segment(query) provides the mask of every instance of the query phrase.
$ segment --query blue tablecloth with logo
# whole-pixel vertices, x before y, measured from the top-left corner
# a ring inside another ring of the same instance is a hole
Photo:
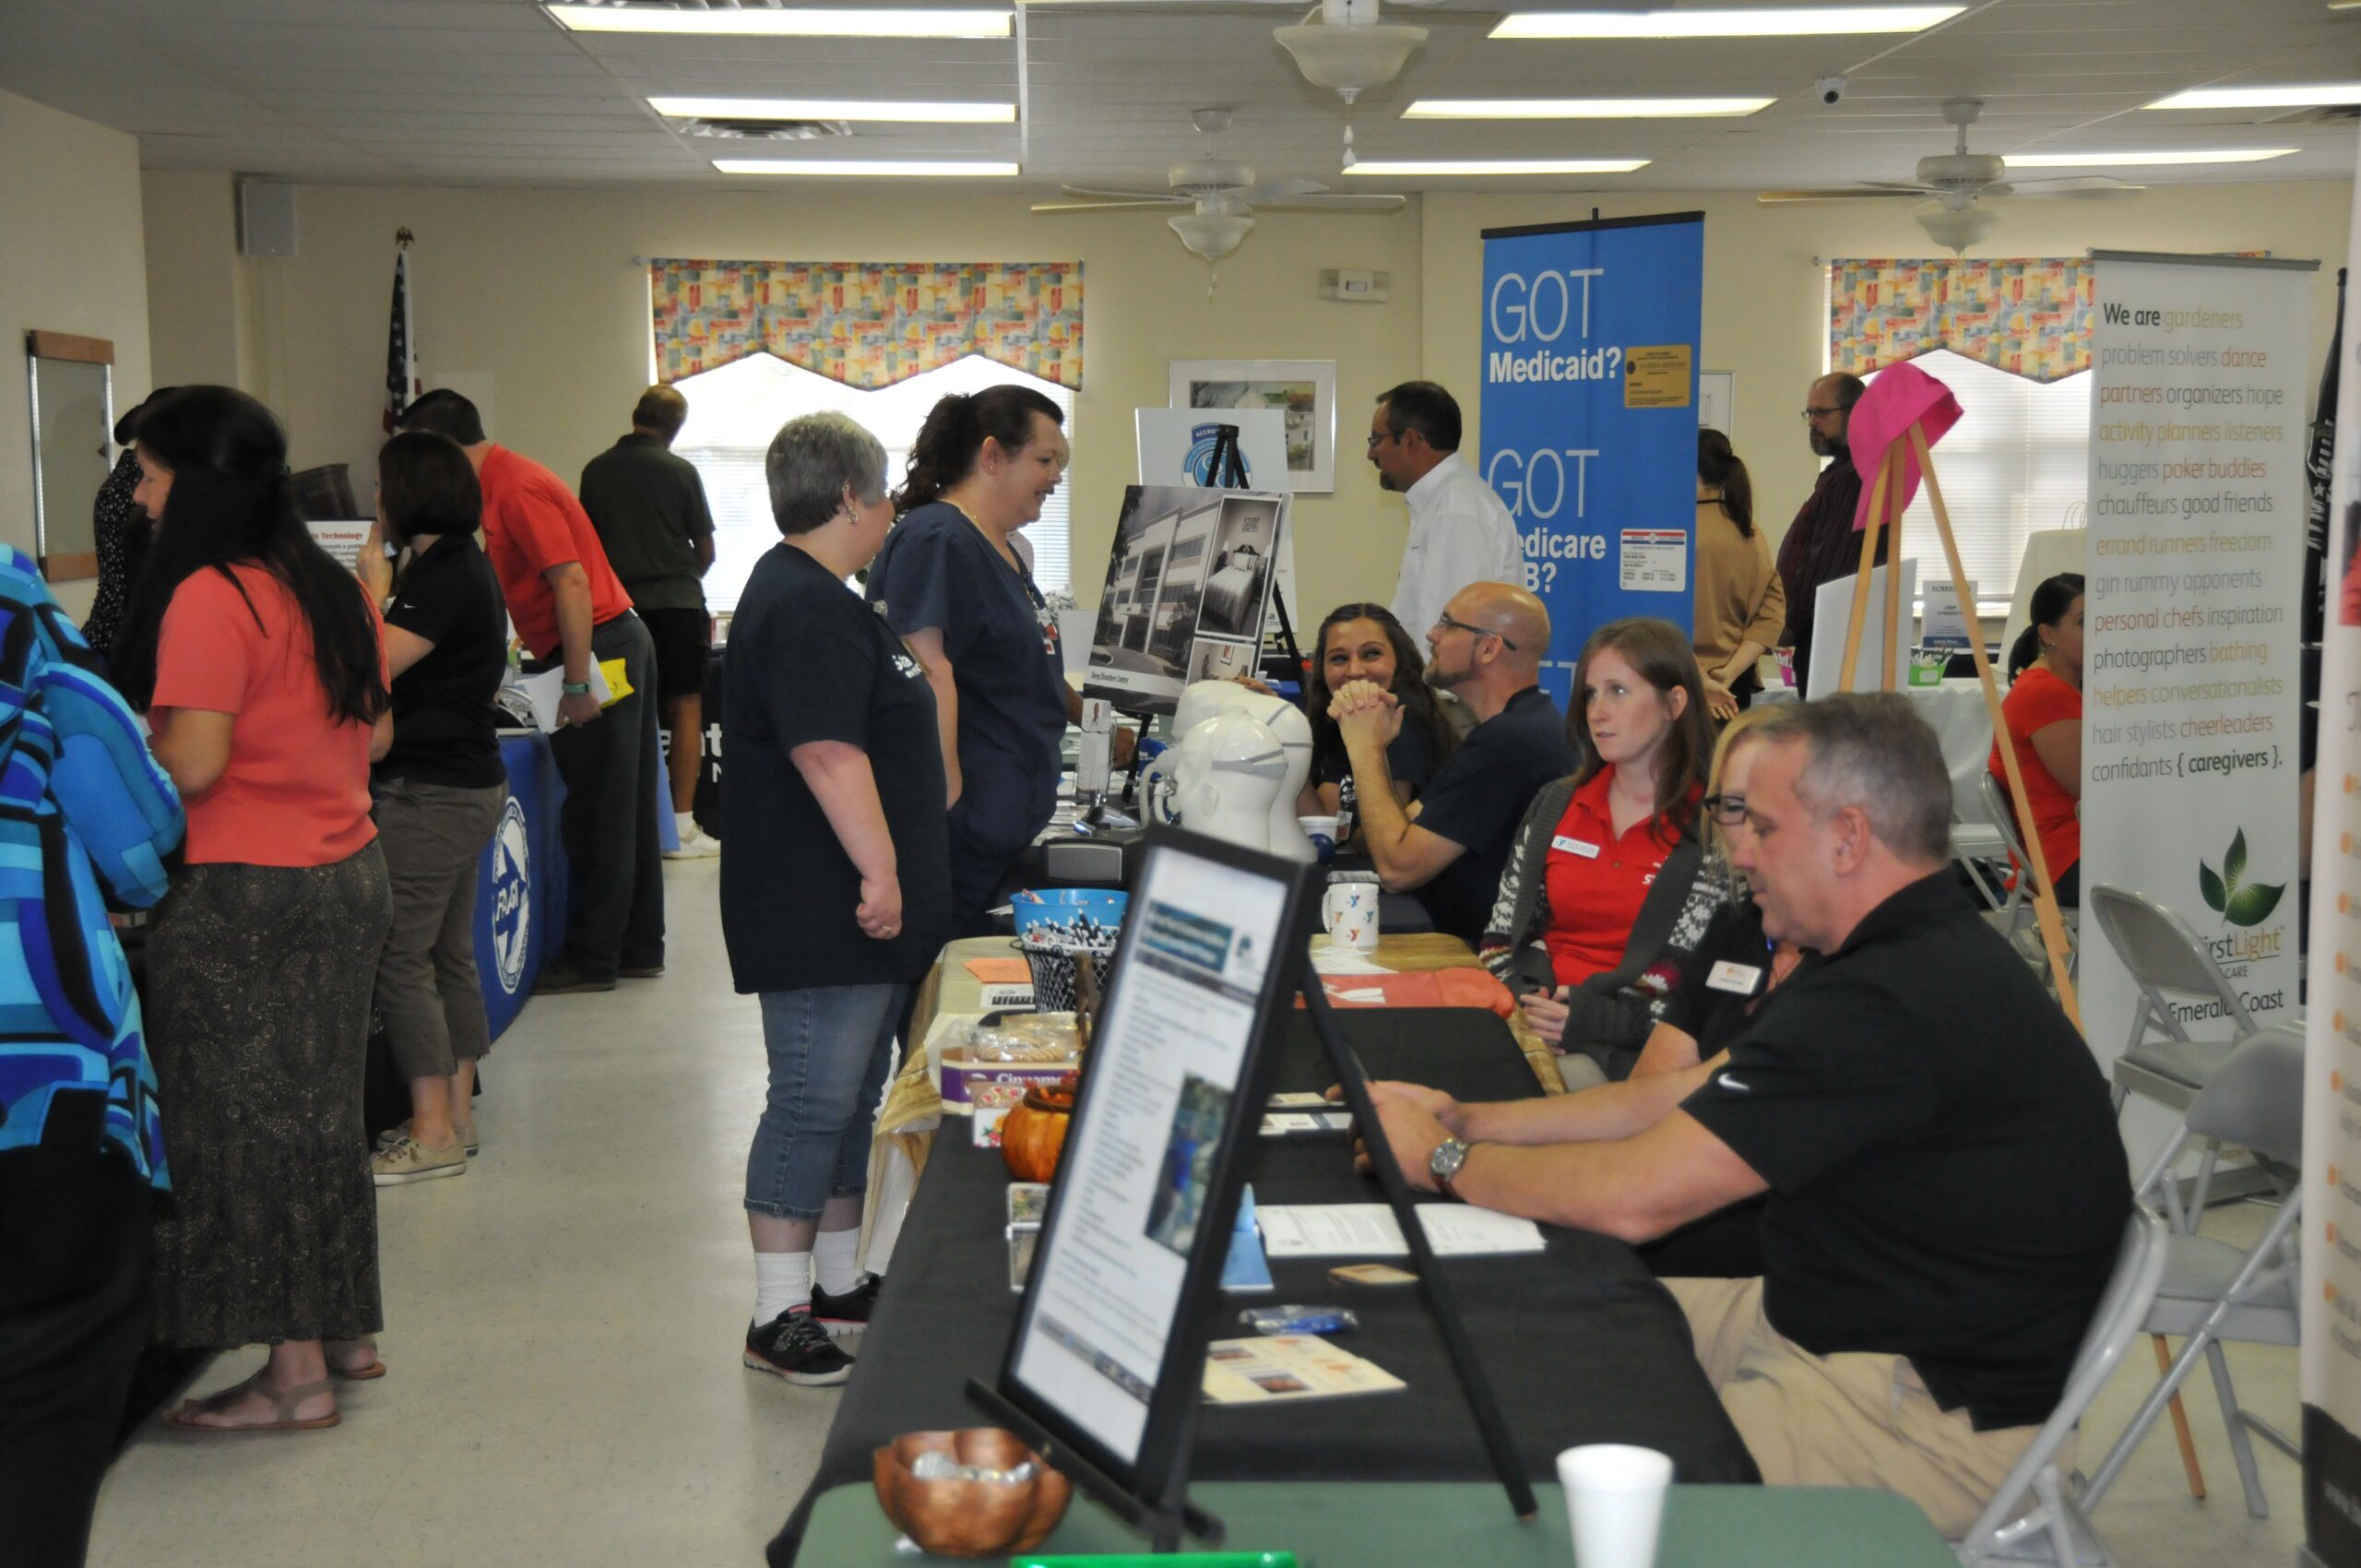
[[[567,908],[567,870],[559,830],[559,810],[565,792],[546,735],[504,734],[500,742],[510,798],[479,873],[475,945],[491,1033],[495,1040],[521,1011],[545,957],[563,949]]]

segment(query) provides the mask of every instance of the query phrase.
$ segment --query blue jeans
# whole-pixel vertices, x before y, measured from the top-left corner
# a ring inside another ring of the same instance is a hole
[[[769,1067],[768,1093],[748,1157],[744,1206],[751,1211],[789,1220],[816,1221],[827,1198],[863,1194],[872,1130],[908,984],[870,984],[759,992]]]

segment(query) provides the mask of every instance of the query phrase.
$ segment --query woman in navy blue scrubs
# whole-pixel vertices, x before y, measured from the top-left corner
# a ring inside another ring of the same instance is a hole
[[[925,667],[934,691],[951,804],[949,843],[955,934],[982,934],[992,929],[989,910],[1017,860],[1051,817],[1062,770],[1060,746],[1074,699],[1064,675],[1057,620],[1009,540],[1034,519],[1062,481],[1070,454],[1056,403],[1029,388],[1005,385],[943,398],[930,413],[910,453],[905,485],[894,497],[898,520],[871,570],[866,593]]]

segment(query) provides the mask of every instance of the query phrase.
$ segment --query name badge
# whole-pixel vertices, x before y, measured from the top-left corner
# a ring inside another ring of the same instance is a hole
[[[1586,859],[1596,859],[1600,852],[1600,846],[1582,841],[1567,836],[1558,836],[1552,838],[1551,849]]]
[[[1706,980],[1707,988],[1744,995],[1751,995],[1758,989],[1763,971],[1760,966],[1744,965],[1729,961],[1718,961],[1712,967]]]

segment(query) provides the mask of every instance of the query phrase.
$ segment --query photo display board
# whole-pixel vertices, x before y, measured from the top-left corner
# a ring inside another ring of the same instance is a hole
[[[1270,602],[1289,497],[1282,493],[1165,485],[1127,486],[1089,652],[1084,691],[1135,712],[1170,712],[1186,684],[1252,671]]]
[[[1109,992],[1086,1059],[1080,1095],[999,1385],[999,1393],[1135,1496],[1169,1506],[1179,1487],[1201,1398],[1204,1360],[1243,1176],[1242,1158],[1260,1123],[1265,1041],[1288,1010],[1300,975],[1302,908],[1314,869],[1187,834],[1157,831],[1132,897]]]

